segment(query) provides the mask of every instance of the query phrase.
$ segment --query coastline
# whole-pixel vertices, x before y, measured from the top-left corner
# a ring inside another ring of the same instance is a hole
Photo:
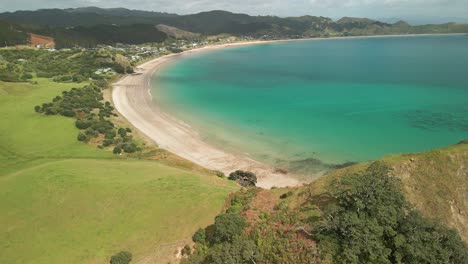
[[[187,51],[180,53],[163,56],[139,65],[136,70],[136,74],[128,75],[113,84],[112,95],[112,100],[117,111],[136,128],[161,147],[179,156],[208,169],[223,171],[226,175],[238,169],[252,171],[258,176],[258,187],[264,188],[294,186],[302,185],[304,181],[289,175],[274,172],[275,168],[244,156],[232,154],[217,148],[203,141],[198,133],[182,122],[162,111],[152,100],[153,95],[149,92],[151,76],[160,69],[166,63],[178,57],[196,52],[207,51],[235,46],[271,43],[263,41],[243,42],[204,47]]]
[[[291,175],[276,173],[273,166],[265,164],[244,156],[234,154],[215,147],[203,141],[198,133],[187,125],[161,110],[152,100],[152,96],[150,92],[151,76],[160,69],[168,62],[185,55],[204,51],[208,51],[230,47],[296,41],[368,38],[399,37],[428,36],[436,36],[440,34],[402,35],[365,36],[299,39],[241,42],[209,46],[190,50],[180,53],[163,56],[144,63],[137,67],[136,74],[128,75],[113,84],[112,99],[115,107],[130,123],[162,148],[199,165],[208,169],[223,171],[227,175],[231,172],[239,169],[251,171],[258,175],[258,186],[264,188],[294,186],[300,185],[307,182]],[[464,34],[441,34],[444,35],[466,35]]]

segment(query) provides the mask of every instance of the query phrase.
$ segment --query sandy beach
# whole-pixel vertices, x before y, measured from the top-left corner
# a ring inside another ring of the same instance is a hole
[[[259,41],[257,42],[237,43],[205,47],[180,53],[163,56],[138,66],[136,74],[128,75],[113,85],[112,100],[117,110],[133,125],[162,148],[199,165],[209,169],[223,171],[226,175],[238,169],[253,171],[258,177],[258,186],[264,188],[292,186],[300,185],[304,182],[289,175],[274,172],[275,168],[246,157],[232,154],[212,146],[202,140],[199,134],[187,125],[164,112],[152,100],[152,96],[158,96],[149,92],[151,76],[156,73],[166,62],[186,54],[234,46],[267,43]]]
[[[227,152],[211,145],[202,140],[199,134],[186,124],[164,112],[152,100],[152,96],[159,96],[150,93],[151,77],[159,71],[164,64],[172,60],[191,53],[207,51],[229,47],[244,45],[264,44],[276,42],[291,41],[319,40],[340,39],[365,38],[396,37],[409,37],[422,35],[388,35],[384,36],[352,37],[323,38],[288,40],[243,42],[204,47],[187,51],[177,54],[166,55],[155,59],[138,66],[135,74],[125,76],[113,85],[112,100],[117,110],[133,125],[162,148],[199,165],[209,169],[222,171],[227,175],[233,171],[240,169],[255,172],[258,177],[258,186],[264,188],[292,186],[300,185],[305,182],[298,177],[274,172],[275,168],[269,165],[261,163],[250,158]]]

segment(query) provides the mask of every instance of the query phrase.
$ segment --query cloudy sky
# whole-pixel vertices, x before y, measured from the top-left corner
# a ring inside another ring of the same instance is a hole
[[[0,11],[31,10],[42,8],[61,8],[90,6],[107,7],[123,7],[134,9],[160,11],[183,14],[219,9],[255,15],[271,15],[286,16],[311,15],[319,15],[337,18],[344,16],[355,16],[377,18],[435,18],[439,17],[450,18],[468,17],[468,0],[0,0]]]

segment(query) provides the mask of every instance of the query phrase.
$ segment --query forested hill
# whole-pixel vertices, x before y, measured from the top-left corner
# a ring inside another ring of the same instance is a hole
[[[34,11],[23,11],[0,13],[1,18],[21,23],[38,24],[53,27],[76,27],[80,26],[89,27],[100,25],[127,25],[142,24],[157,25],[162,24],[174,27],[190,32],[211,35],[225,33],[239,36],[244,35],[254,37],[283,38],[316,37],[358,35],[397,34],[442,33],[468,33],[468,24],[461,24],[451,23],[440,25],[413,26],[401,21],[394,24],[386,23],[364,18],[354,18],[346,17],[337,21],[324,17],[308,16],[283,18],[274,16],[252,16],[244,14],[237,14],[220,10],[188,15],[180,15],[164,13],[133,10],[123,8],[103,9],[95,7],[67,9],[45,9]]]
[[[199,230],[193,235],[194,247],[186,246],[184,264],[227,263],[334,263],[342,264],[357,263],[443,263],[457,264],[468,263],[468,216],[467,212],[468,174],[468,141],[464,141],[447,148],[420,153],[389,156],[378,161],[353,165],[333,172],[309,185],[293,188],[278,188],[267,190],[250,187],[234,194],[228,202],[226,210],[217,216],[214,224]]]
[[[28,33],[38,34],[50,37],[54,39],[57,48],[65,48],[77,46],[87,48],[94,47],[99,44],[113,45],[117,43],[134,44],[163,42],[167,37],[166,33],[158,30],[156,26],[149,24],[115,25],[105,24],[101,24],[90,26],[80,26],[68,28],[60,27],[52,27],[45,25],[21,24],[0,19],[0,47],[7,46],[24,45],[29,43]]]
[[[0,46],[10,46],[20,44],[26,44],[27,42],[28,37],[27,33],[23,32],[15,23],[12,23],[8,21],[0,19]]]

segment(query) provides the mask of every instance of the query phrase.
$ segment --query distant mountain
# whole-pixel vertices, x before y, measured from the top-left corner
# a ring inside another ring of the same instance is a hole
[[[366,18],[363,18],[347,17],[343,17],[336,22],[340,24],[354,23],[367,24],[371,24],[376,22],[377,21]]]
[[[64,11],[71,13],[92,13],[101,15],[118,16],[125,16],[146,17],[176,17],[179,15],[170,13],[156,12],[150,11],[132,10],[124,8],[110,8],[88,7],[82,7],[80,8],[75,8],[65,9]]]
[[[366,18],[344,17],[336,21],[326,17],[308,16],[283,18],[274,16],[253,16],[218,10],[187,15],[182,15],[117,8],[106,9],[95,7],[84,7],[86,8],[62,9],[43,9],[35,11],[23,11],[0,13],[0,19],[4,19],[21,24],[35,25],[37,27],[31,32],[43,35],[54,35],[59,38],[68,39],[62,43],[72,43],[67,40],[73,39],[81,46],[80,37],[86,39],[85,43],[99,43],[103,41],[110,44],[114,41],[120,41],[124,43],[141,43],[134,40],[145,41],[161,41],[165,39],[159,30],[154,26],[165,25],[166,34],[173,37],[176,32],[187,32],[206,36],[221,34],[229,34],[237,36],[245,36],[270,39],[315,37],[344,36],[356,36],[402,34],[443,33],[468,33],[468,24],[452,24],[411,26],[407,23],[399,20],[388,23]],[[133,33],[126,30],[130,28],[137,30]],[[96,29],[105,30],[99,33]],[[102,37],[110,37],[110,41]],[[123,34],[117,38],[116,34]]]
[[[97,25],[89,27],[80,26],[71,28],[57,28],[53,30],[52,36],[55,40],[57,48],[61,48],[77,46],[86,47],[94,47],[99,44],[113,45],[117,43],[133,44],[152,43],[160,42],[164,41],[167,37],[165,33],[157,29],[155,26],[147,24],[135,24],[131,25]]]

